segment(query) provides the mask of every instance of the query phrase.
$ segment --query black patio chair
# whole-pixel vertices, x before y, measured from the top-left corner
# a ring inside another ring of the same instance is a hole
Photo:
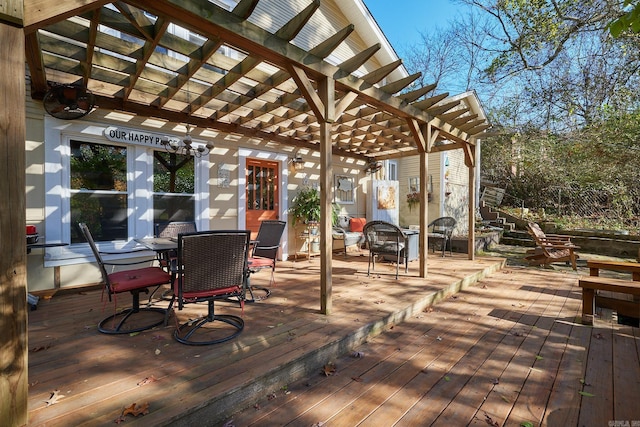
[[[405,273],[408,272],[408,257],[405,249],[406,245],[406,237],[400,228],[393,224],[383,221],[372,221],[365,224],[363,231],[364,236],[369,250],[368,275],[369,277],[371,264],[375,270],[375,257],[379,255],[385,255],[392,256],[396,264],[396,280],[398,277],[399,265],[404,258],[405,265]]]
[[[170,222],[154,223],[154,233],[157,238],[172,238],[177,240],[179,233],[192,233],[197,231],[196,223],[193,221],[174,221]],[[177,251],[170,251],[166,252],[159,252],[157,255],[160,266],[171,272],[171,264],[176,262],[177,256]]]
[[[442,256],[444,257],[448,245],[450,254],[452,254],[452,242],[451,244],[452,234],[456,224],[456,220],[451,217],[439,217],[427,225],[428,233],[428,240],[433,252],[435,253],[436,244],[440,242],[442,249]]]
[[[249,261],[249,267],[253,272],[267,268],[271,269],[270,285],[275,285],[274,273],[276,268],[277,256],[281,241],[286,225],[286,221],[270,220],[266,220],[261,222],[254,246]]]
[[[214,301],[234,299],[238,301],[243,311],[245,294],[249,274],[248,265],[248,257],[250,238],[250,231],[241,231],[237,230],[225,231],[216,230],[179,234],[178,242],[177,278],[173,286],[174,295],[170,307],[177,301],[179,311],[187,304],[202,302],[208,302],[208,312],[206,316],[185,322],[176,329],[174,336],[178,342],[190,345],[209,345],[227,341],[239,335],[244,327],[244,321],[240,316],[225,314],[216,314],[214,310]]]
[[[79,223],[79,227],[90,247],[98,264],[102,277],[101,283],[104,287],[103,294],[107,293],[109,300],[114,302],[114,314],[100,321],[97,329],[104,334],[125,334],[142,331],[166,323],[170,312],[169,310],[156,307],[140,307],[140,292],[149,293],[148,288],[153,287],[157,288],[162,285],[171,283],[171,275],[159,267],[150,267],[107,273],[105,266],[124,266],[150,262],[148,260],[125,263],[112,263],[103,261],[102,254],[98,249],[88,228],[85,223]],[[130,292],[133,298],[132,307],[118,312],[117,307],[117,295],[124,292]],[[152,313],[150,316],[144,313]],[[162,314],[158,318],[157,314]]]

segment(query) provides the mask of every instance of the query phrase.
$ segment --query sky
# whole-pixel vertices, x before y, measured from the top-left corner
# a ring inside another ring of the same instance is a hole
[[[452,0],[364,0],[365,4],[399,55],[409,46],[417,44],[421,41],[420,33],[428,33],[436,27],[444,28],[448,27],[448,21],[454,18],[458,15],[459,4],[455,4]]]

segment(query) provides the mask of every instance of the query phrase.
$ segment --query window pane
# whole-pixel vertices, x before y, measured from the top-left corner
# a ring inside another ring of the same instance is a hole
[[[95,241],[108,241],[124,239],[128,239],[127,216],[127,176],[126,163],[127,153],[125,147],[76,141],[71,141],[70,177],[71,189],[70,207],[71,223],[71,243],[81,243],[85,241],[77,228],[78,222],[85,222],[89,228]]]
[[[185,156],[171,153],[156,151],[154,154],[154,192],[161,193],[185,193],[194,194],[194,158],[191,156]]]
[[[248,170],[247,175],[247,206],[248,210],[254,210],[255,206],[254,205],[254,200],[255,196],[254,191],[255,188],[254,183],[255,175],[254,166],[250,166],[246,169]]]
[[[71,243],[84,243],[85,239],[78,230],[77,225],[80,221],[86,223],[95,241],[105,241],[122,240],[127,239],[128,235],[127,222],[127,194],[110,194],[86,192],[71,195]]]
[[[194,213],[195,199],[194,195],[182,195],[164,194],[162,195],[154,195],[153,199],[154,209],[154,219],[156,222],[179,221],[194,221],[195,217]]]
[[[71,141],[71,189],[127,191],[126,164],[126,148],[109,145],[88,143],[79,141]]]
[[[155,222],[178,221],[195,221],[195,199],[194,194],[195,184],[194,157],[165,152],[157,151],[154,154],[154,192],[153,201]]]

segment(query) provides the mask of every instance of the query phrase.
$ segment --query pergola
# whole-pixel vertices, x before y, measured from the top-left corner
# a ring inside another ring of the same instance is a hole
[[[331,313],[331,249],[332,155],[368,162],[419,155],[421,183],[426,183],[428,152],[462,149],[469,172],[469,248],[473,248],[475,208],[475,147],[477,139],[489,127],[475,98],[434,94],[435,84],[416,88],[418,74],[386,83],[386,79],[402,64],[398,60],[371,70],[364,66],[382,46],[376,43],[334,66],[326,59],[348,39],[355,26],[351,24],[311,46],[301,47],[296,38],[322,6],[320,0],[301,0],[301,10],[291,11],[287,22],[265,24],[255,17],[275,3],[270,0],[240,0],[231,12],[206,0],[65,0],[10,0],[0,3],[0,72],[7,77],[0,82],[0,98],[5,106],[0,113],[1,158],[5,171],[0,187],[7,203],[3,204],[0,225],[2,236],[2,283],[0,301],[2,309],[2,333],[9,345],[3,345],[0,413],[7,414],[16,426],[26,423],[27,367],[26,255],[24,229],[16,225],[25,224],[25,82],[30,81],[31,97],[40,100],[53,85],[70,84],[86,87],[95,95],[98,108],[121,111],[261,139],[289,147],[301,147],[319,152],[321,198],[321,313]],[[420,277],[426,277],[427,232],[420,233]],[[427,196],[424,184],[421,191],[420,226],[423,231],[427,223]],[[198,35],[192,41],[175,35],[175,25]],[[28,66],[29,81],[25,77],[25,62]]]

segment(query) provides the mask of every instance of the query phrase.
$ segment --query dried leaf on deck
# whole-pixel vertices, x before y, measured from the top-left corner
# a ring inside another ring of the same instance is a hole
[[[48,344],[41,346],[37,346],[31,349],[30,351],[35,353],[36,352],[37,352],[49,349],[51,347],[51,343],[48,343]]]
[[[363,382],[363,379],[360,377],[351,377],[352,380],[358,382]]]
[[[364,357],[364,353],[359,351],[355,351],[352,353],[352,357],[355,358],[362,358]]]
[[[157,380],[154,376],[150,376],[145,378],[136,384],[139,386],[143,386],[153,382],[156,382]]]
[[[328,364],[325,364],[322,371],[325,376],[330,376],[335,374],[336,373],[336,369],[335,365],[331,363],[326,363]]]
[[[149,412],[149,404],[150,403],[146,402],[138,406],[136,403],[134,403],[124,409],[122,413],[122,417],[124,417],[129,414],[134,416],[143,415],[147,415]]]
[[[47,403],[47,407],[52,405],[56,403],[65,396],[60,394],[60,390],[54,390],[51,394],[49,399],[44,402]]]

